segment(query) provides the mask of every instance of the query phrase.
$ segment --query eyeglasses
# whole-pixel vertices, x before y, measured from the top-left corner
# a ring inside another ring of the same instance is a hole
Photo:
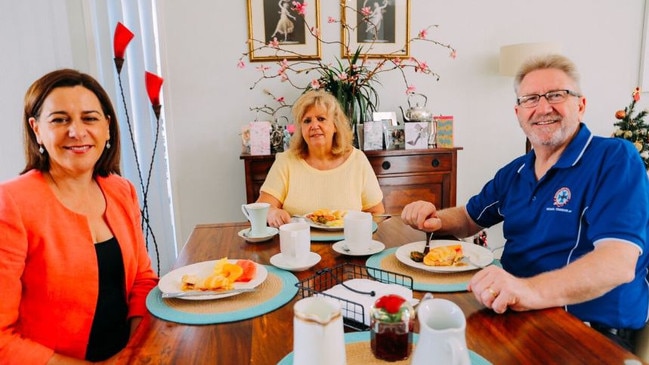
[[[532,94],[521,96],[517,98],[517,104],[525,108],[532,108],[537,106],[542,96],[545,98],[549,104],[556,104],[564,102],[567,98],[569,96],[581,97],[581,95],[573,91],[569,90],[554,90],[548,92],[544,94]]]

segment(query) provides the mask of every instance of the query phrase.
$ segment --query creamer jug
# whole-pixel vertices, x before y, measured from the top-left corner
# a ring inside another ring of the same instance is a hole
[[[470,365],[470,359],[465,337],[466,319],[461,309],[454,303],[448,300],[435,298],[422,301],[419,305],[417,311],[420,327],[419,337],[412,360],[412,365]]]
[[[324,297],[308,297],[298,301],[294,306],[294,349],[293,353],[294,365],[346,365],[346,357],[343,324],[340,303],[335,300]]]

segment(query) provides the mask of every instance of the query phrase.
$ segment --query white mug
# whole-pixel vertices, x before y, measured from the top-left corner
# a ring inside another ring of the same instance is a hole
[[[340,302],[327,297],[308,297],[298,301],[294,306],[294,338],[293,365],[346,365],[346,354],[343,325]]]
[[[285,262],[290,263],[300,263],[307,259],[310,249],[310,225],[304,221],[299,223],[290,223],[282,225],[279,229],[280,233],[280,251]]]
[[[348,211],[344,217],[344,238],[348,249],[353,252],[363,252],[369,250],[372,242],[372,216],[370,213],[357,211]]]
[[[248,204],[243,204],[241,207],[243,213],[246,217],[251,223],[251,229],[249,235],[251,237],[261,237],[267,235],[267,217],[270,206],[270,203],[252,203]]]
[[[445,365],[449,364],[460,365],[470,365],[470,359],[465,337],[466,319],[460,307],[448,300],[435,298],[422,301],[419,305],[417,311],[420,327],[419,339],[412,360],[411,365]]]

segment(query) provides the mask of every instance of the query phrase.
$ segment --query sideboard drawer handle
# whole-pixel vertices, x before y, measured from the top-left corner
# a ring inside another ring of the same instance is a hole
[[[434,167],[438,167],[440,164],[439,160],[435,158],[435,159],[432,160],[432,166]]]
[[[391,165],[389,161],[384,161],[381,166],[382,166],[383,169],[386,170],[390,169]]]

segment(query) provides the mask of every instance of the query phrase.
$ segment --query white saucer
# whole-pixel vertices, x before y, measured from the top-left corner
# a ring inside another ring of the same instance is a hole
[[[372,240],[372,241],[368,250],[361,252],[355,251],[351,251],[347,249],[347,243],[343,240],[332,245],[332,248],[337,252],[344,255],[355,256],[361,256],[372,255],[380,252],[385,249],[385,245],[381,241]]]
[[[277,267],[285,270],[297,272],[306,270],[312,267],[317,264],[321,260],[321,256],[314,252],[310,252],[304,262],[298,264],[285,261],[284,256],[280,253],[275,255],[270,258],[270,263]]]
[[[279,229],[272,227],[267,227],[267,234],[266,234],[262,236],[249,236],[250,228],[247,228],[242,230],[238,232],[238,235],[246,240],[246,241],[251,242],[261,242],[269,240],[277,234],[279,233]]]

